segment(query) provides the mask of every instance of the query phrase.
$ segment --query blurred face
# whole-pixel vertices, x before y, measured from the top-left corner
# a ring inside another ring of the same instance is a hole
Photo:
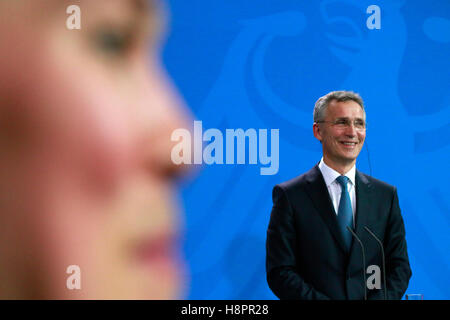
[[[353,101],[339,102],[335,100],[329,103],[328,107],[325,111],[325,117],[323,122],[314,124],[314,134],[316,138],[322,142],[323,156],[326,163],[337,171],[350,169],[354,165],[363,145],[365,138],[366,130],[359,130],[353,124],[356,122],[365,122],[365,116],[363,111],[359,104]],[[352,125],[342,125],[346,123],[353,123]]]
[[[175,128],[186,127],[185,117],[158,61],[159,16],[150,1],[115,0],[75,1],[81,8],[82,30],[66,29],[66,9],[73,1],[49,0],[17,1],[3,0],[0,5],[0,181],[0,278],[2,282],[1,298],[165,299],[177,298],[181,291],[182,266],[179,261],[176,238],[180,217],[176,215],[172,181],[180,168],[172,166],[170,159],[170,135]],[[81,290],[67,290],[68,265],[78,265],[81,270]]]

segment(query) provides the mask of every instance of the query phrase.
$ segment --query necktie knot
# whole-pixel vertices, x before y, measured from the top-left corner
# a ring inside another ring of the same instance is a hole
[[[349,178],[346,176],[342,176],[342,175],[337,178],[336,177],[336,181],[340,184],[342,188],[346,190],[348,181],[349,181]]]

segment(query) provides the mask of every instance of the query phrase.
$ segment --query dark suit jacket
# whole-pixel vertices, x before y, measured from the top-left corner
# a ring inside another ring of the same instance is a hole
[[[266,261],[267,281],[272,291],[281,299],[364,299],[364,279],[361,247],[355,239],[349,253],[345,252],[343,238],[339,230],[336,214],[320,169],[316,165],[313,169],[298,177],[275,186],[273,190],[273,205],[267,235],[266,248],[267,252]],[[380,246],[363,227],[367,226],[383,243],[386,259],[386,275],[388,299],[400,299],[406,290],[412,273],[409,265],[403,220],[401,215],[396,188],[362,173],[356,170],[356,226],[355,231],[365,247],[366,267],[374,264],[379,266],[382,273],[382,263]],[[367,290],[368,299],[384,299],[384,291],[376,289]],[[380,286],[384,289],[383,280]]]

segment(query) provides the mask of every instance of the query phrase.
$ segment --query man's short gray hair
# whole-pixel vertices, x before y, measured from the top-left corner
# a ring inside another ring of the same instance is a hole
[[[321,97],[316,101],[313,113],[313,121],[316,122],[323,121],[325,117],[325,112],[330,102],[334,100],[339,101],[337,102],[353,101],[359,104],[362,108],[364,115],[365,119],[365,111],[363,101],[360,95],[354,92],[350,91],[333,91]]]

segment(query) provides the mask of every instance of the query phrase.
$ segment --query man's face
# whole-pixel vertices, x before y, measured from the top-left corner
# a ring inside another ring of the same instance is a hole
[[[186,127],[186,116],[158,61],[159,18],[155,8],[147,8],[148,1],[115,0],[75,1],[81,8],[82,30],[66,29],[66,9],[73,1],[49,0],[17,1],[2,0],[0,6],[0,190],[0,276],[4,289],[0,295],[4,298],[113,298],[152,299],[176,298],[181,290],[182,265],[179,261],[176,237],[179,226],[172,181],[178,170],[170,161],[171,133],[175,128]],[[68,265],[78,265],[81,269],[81,290],[68,290],[66,285]]]
[[[358,130],[354,125],[346,126],[336,125],[336,123],[350,121],[350,122],[361,121],[365,122],[364,112],[357,102],[351,101],[339,102],[333,99],[329,104],[325,112],[324,122],[314,125],[314,136],[322,142],[323,154],[325,161],[330,165],[335,165],[338,167],[350,165],[354,164],[362,148],[365,138],[365,130]]]

